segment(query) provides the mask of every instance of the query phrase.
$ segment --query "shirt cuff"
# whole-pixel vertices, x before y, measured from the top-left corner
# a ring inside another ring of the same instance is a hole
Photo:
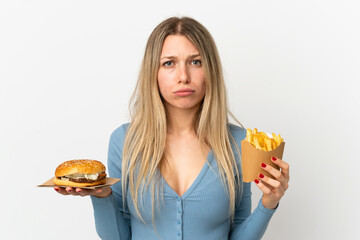
[[[100,204],[106,202],[112,202],[114,201],[113,197],[114,198],[113,194],[110,194],[109,196],[102,198],[97,197],[90,195],[91,201],[95,204]]]

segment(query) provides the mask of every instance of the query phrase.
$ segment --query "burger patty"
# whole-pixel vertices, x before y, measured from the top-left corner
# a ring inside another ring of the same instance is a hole
[[[92,183],[102,180],[106,178],[106,174],[104,171],[102,174],[101,172],[96,180],[92,180],[84,178],[80,178],[76,179],[72,178],[69,178],[69,181],[80,183]],[[57,178],[61,179],[60,177]]]

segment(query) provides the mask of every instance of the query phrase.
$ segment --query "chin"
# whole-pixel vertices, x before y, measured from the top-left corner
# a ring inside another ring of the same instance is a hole
[[[186,110],[191,110],[198,109],[201,105],[202,101],[195,102],[191,102],[187,101],[188,102],[179,103],[179,102],[171,104],[171,103],[166,102],[165,107],[169,110],[174,109],[181,110],[179,109]]]

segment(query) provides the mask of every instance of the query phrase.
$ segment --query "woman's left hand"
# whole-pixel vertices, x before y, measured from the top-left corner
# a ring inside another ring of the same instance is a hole
[[[263,175],[264,174],[259,174],[258,178],[262,181],[255,180],[256,185],[258,186],[263,193],[262,204],[267,208],[272,209],[276,208],[280,200],[284,195],[286,190],[288,189],[289,175],[289,164],[282,160],[278,158],[272,157],[271,159],[274,164],[280,167],[280,171],[271,166],[264,163],[261,164],[261,168],[268,172],[268,173],[274,177],[274,179]]]

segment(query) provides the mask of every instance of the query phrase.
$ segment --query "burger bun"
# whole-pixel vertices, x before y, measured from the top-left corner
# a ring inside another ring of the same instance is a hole
[[[106,179],[101,180],[93,183],[81,183],[69,181],[64,181],[55,177],[53,180],[54,184],[61,186],[81,187],[88,187],[95,186],[99,185],[106,184]]]

